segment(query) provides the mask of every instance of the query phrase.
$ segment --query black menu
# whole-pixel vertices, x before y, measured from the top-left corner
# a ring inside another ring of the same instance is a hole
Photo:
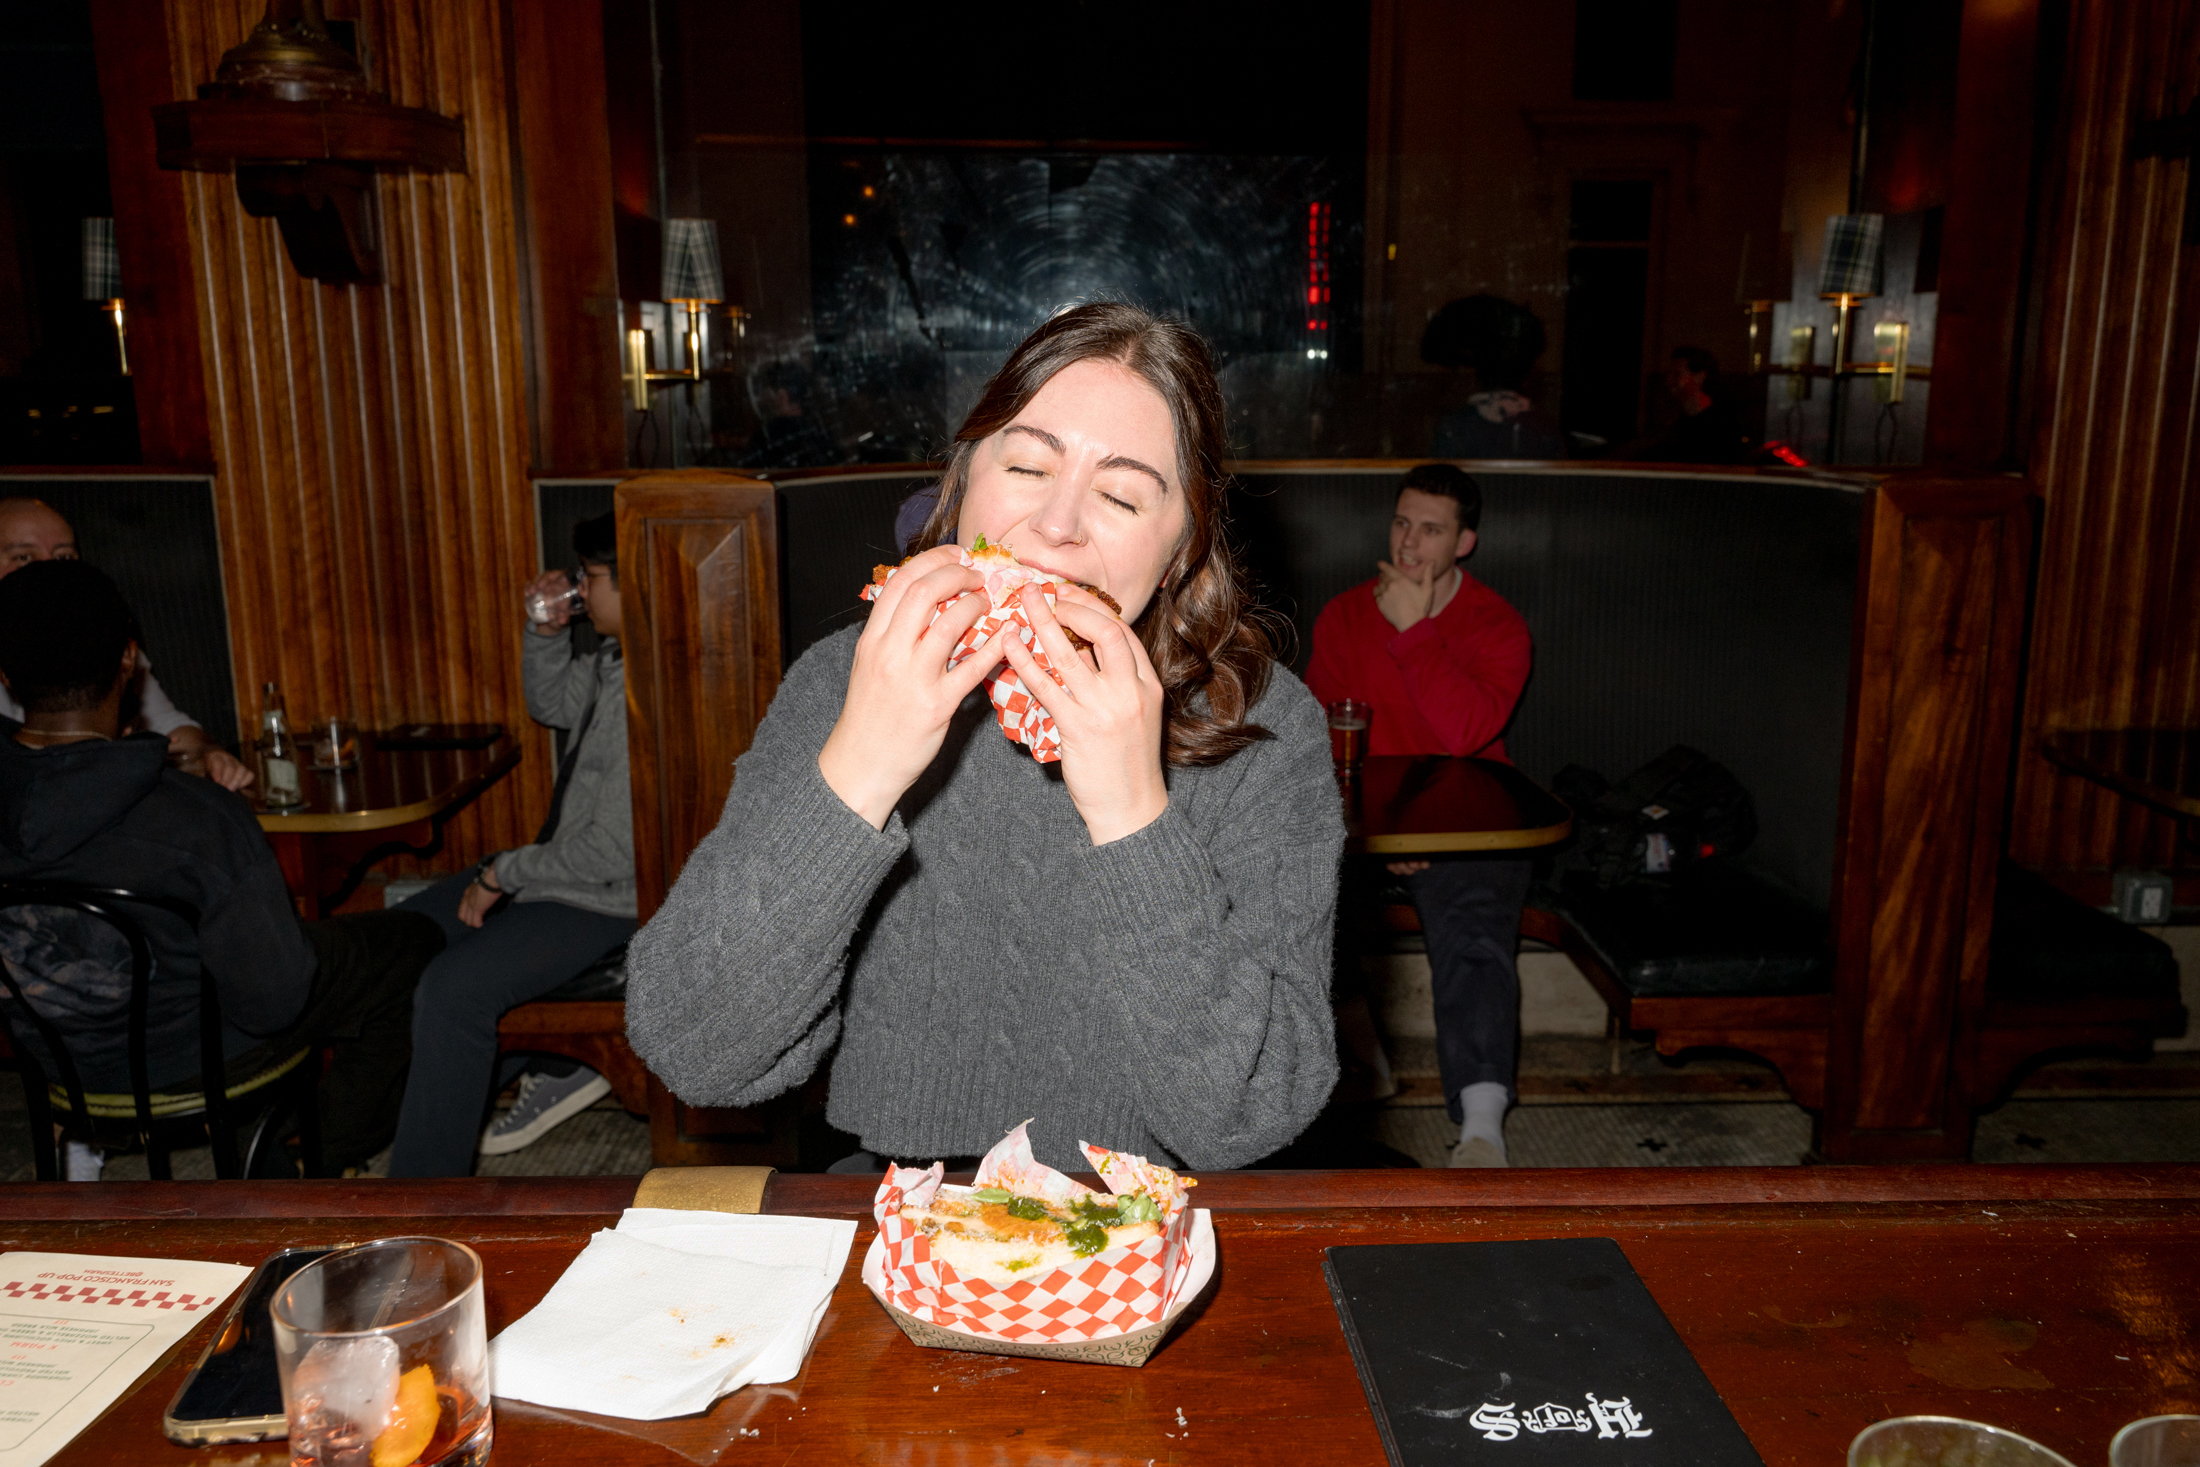
[[[1613,1467],[1761,1467],[1763,1463],[1615,1241],[1601,1237],[1537,1241],[1334,1247],[1326,1250],[1324,1273],[1393,1467],[1430,1467],[1434,1464],[1607,1464]]]

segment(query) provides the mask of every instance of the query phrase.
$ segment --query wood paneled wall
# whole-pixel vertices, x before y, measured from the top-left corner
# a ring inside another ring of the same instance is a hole
[[[405,720],[498,721],[523,731],[523,766],[453,825],[445,863],[528,841],[549,795],[549,737],[526,719],[519,682],[517,593],[534,563],[514,173],[503,15],[497,0],[364,0],[356,7],[376,79],[397,102],[459,117],[467,130],[465,173],[383,175],[378,183],[383,284],[345,289],[303,280],[290,265],[274,222],[245,215],[228,175],[182,174],[241,712],[253,716],[264,681],[281,684],[294,718],[339,708],[365,724]],[[174,98],[188,98],[261,17],[261,0],[166,0]]]
[[[2127,157],[2132,121],[2182,112],[2200,92],[2200,0],[2158,0],[2142,5],[2074,0],[2065,34],[2042,36],[2042,51],[2060,54],[2060,105],[2040,239],[2031,475],[2046,495],[2029,667],[2010,834],[2011,855],[2029,867],[2060,870],[2177,863],[2173,823],[2049,765],[2036,751],[2041,732],[2061,727],[2200,724],[2200,482],[2196,482],[2196,417],[2200,417],[2200,245],[2182,244],[2184,207],[2196,162]]]

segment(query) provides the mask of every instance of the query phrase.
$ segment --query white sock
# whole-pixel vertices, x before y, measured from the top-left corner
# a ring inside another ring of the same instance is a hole
[[[95,1182],[100,1181],[104,1166],[104,1151],[71,1138],[64,1143],[64,1178],[71,1182]]]
[[[1460,1141],[1478,1137],[1494,1145],[1502,1157],[1504,1153],[1503,1121],[1509,1102],[1508,1087],[1500,1082],[1479,1082],[1463,1087],[1458,1096],[1464,1117]]]

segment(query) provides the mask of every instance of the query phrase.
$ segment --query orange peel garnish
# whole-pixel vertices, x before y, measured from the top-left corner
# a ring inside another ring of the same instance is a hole
[[[400,1379],[389,1425],[376,1435],[371,1447],[372,1467],[410,1467],[428,1445],[441,1414],[431,1366],[422,1364],[405,1373]]]

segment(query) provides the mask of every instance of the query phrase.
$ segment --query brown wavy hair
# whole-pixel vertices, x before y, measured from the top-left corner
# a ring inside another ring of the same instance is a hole
[[[1214,765],[1271,734],[1245,717],[1266,689],[1271,669],[1271,640],[1249,596],[1226,534],[1226,479],[1222,470],[1225,411],[1208,346],[1190,327],[1123,303],[1089,303],[1059,312],[1024,340],[995,374],[956,434],[933,513],[910,548],[918,552],[955,539],[973,453],[980,442],[1009,425],[1053,375],[1080,361],[1117,362],[1153,387],[1170,409],[1187,512],[1186,530],[1136,628],[1166,693],[1165,761],[1176,766]]]

